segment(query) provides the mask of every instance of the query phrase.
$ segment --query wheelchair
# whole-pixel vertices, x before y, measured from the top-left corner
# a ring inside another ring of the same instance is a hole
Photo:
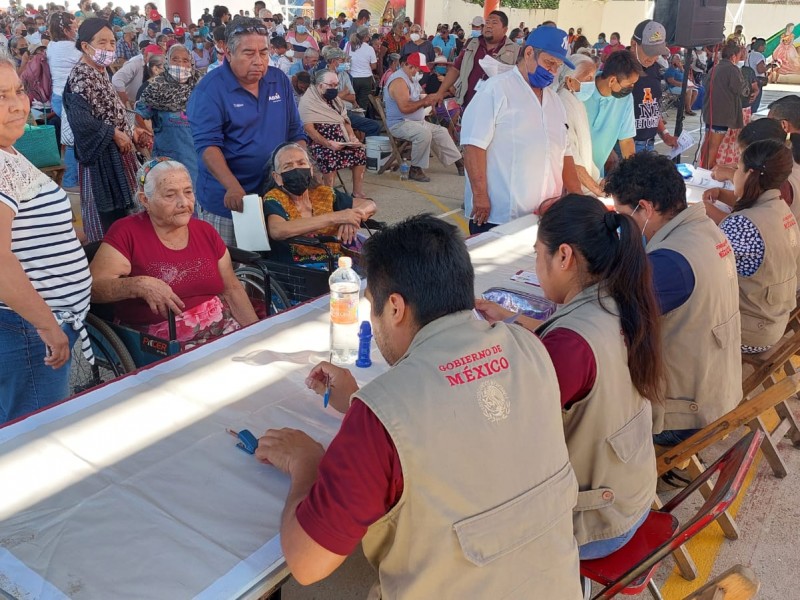
[[[94,366],[82,355],[80,338],[73,349],[70,376],[70,394],[74,395],[110,381],[120,376],[168,357],[181,353],[181,344],[177,339],[174,315],[170,311],[168,322],[168,339],[158,338],[129,327],[113,322],[113,306],[109,304],[92,304],[84,323],[95,358]],[[274,313],[274,304],[263,291],[272,289],[270,275],[258,254],[232,247],[228,248],[232,261],[259,273],[262,292],[260,296],[247,295],[256,307],[257,315],[262,318]],[[83,248],[90,263],[101,243],[97,242]]]

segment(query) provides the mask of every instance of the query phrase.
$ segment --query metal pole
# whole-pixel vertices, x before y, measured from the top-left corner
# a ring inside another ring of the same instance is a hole
[[[675,126],[674,135],[676,138],[680,136],[683,130],[684,113],[685,99],[687,91],[689,79],[691,72],[691,65],[693,49],[691,48],[685,48],[686,52],[685,56],[684,75],[681,88],[681,92],[677,109],[676,121]],[[677,163],[681,163],[681,156],[679,153],[673,160]]]

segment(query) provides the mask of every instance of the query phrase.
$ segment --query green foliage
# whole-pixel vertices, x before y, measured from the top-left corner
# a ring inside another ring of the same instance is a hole
[[[559,7],[559,0],[501,0],[501,10],[505,7],[509,8],[526,9],[530,10],[537,9],[542,9],[557,10]],[[465,0],[468,2],[482,6],[484,5],[483,0]]]

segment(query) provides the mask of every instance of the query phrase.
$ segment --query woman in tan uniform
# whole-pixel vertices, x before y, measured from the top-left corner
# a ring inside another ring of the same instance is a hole
[[[562,306],[544,323],[508,312],[492,303],[479,300],[475,306],[490,320],[515,321],[538,334],[550,354],[560,383],[563,423],[571,462],[579,483],[578,501],[572,515],[581,559],[606,557],[627,543],[647,516],[656,488],[655,454],[652,438],[652,401],[659,400],[663,376],[659,312],[653,289],[651,275],[639,228],[629,216],[608,211],[599,200],[586,196],[570,195],[555,203],[541,219],[536,245],[536,271],[546,297]]]

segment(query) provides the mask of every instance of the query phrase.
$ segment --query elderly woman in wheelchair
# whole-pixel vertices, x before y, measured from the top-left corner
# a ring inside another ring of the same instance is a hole
[[[357,234],[361,224],[375,214],[376,206],[372,200],[364,198],[353,198],[330,187],[318,184],[309,156],[305,149],[292,142],[278,147],[268,163],[263,194],[263,209],[271,248],[270,259],[287,263],[309,266],[327,265],[327,253],[319,247],[307,246],[287,241],[299,236],[323,238],[327,247],[335,257],[341,253],[341,245],[350,246],[357,244]]]
[[[169,312],[174,314],[177,339],[184,350],[259,320],[252,305],[234,272],[229,252],[216,230],[210,225],[192,216],[195,202],[190,175],[182,164],[162,157],[150,161],[140,169],[138,198],[145,211],[119,220],[110,228],[91,262],[93,303],[114,303],[114,320],[154,337],[169,339]]]

